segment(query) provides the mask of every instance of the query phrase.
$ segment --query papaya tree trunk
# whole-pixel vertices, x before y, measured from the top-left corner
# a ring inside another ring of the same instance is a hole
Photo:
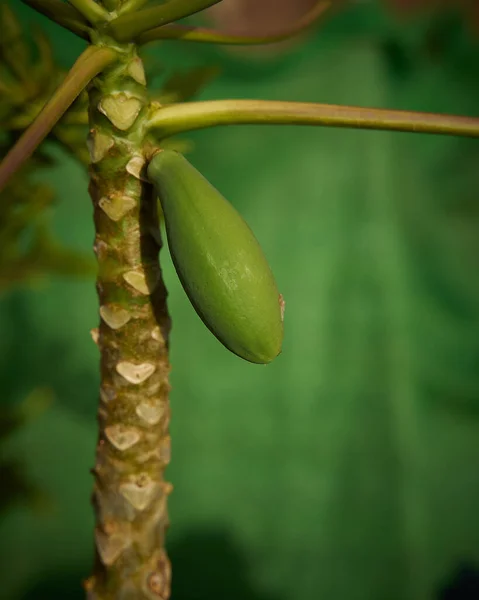
[[[92,334],[101,352],[101,382],[99,412],[99,436],[93,473],[95,478],[93,500],[96,516],[95,538],[96,550],[94,573],[85,583],[89,600],[117,600],[168,599],[170,592],[170,565],[164,549],[165,532],[168,522],[166,501],[172,487],[162,477],[170,456],[169,420],[169,380],[168,337],[170,325],[166,302],[166,292],[158,260],[161,241],[159,234],[156,200],[142,174],[144,162],[144,116],[149,110],[143,64],[132,46],[114,49],[121,53],[120,61],[93,81],[89,93],[90,193],[94,208],[95,236],[94,249],[98,262],[97,290],[99,301],[100,325]]]

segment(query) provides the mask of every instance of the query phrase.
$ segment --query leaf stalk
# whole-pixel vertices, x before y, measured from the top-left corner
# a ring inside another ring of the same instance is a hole
[[[69,3],[87,19],[93,24],[96,24],[108,20],[109,15],[107,11],[101,5],[97,3],[93,0],[68,0]]]
[[[111,21],[108,28],[111,35],[119,42],[127,42],[133,40],[140,34],[153,28],[162,26],[191,15],[201,11],[220,2],[222,0],[171,0],[165,4],[122,15]]]
[[[149,128],[157,130],[156,135],[161,139],[184,132],[223,125],[255,124],[284,125],[302,125],[396,131],[416,133],[437,134],[471,137],[479,137],[479,118],[409,111],[310,103],[257,100],[218,100],[186,103],[159,108],[150,117]]]
[[[23,3],[29,6],[52,21],[83,39],[90,40],[89,30],[90,32],[89,24],[82,14],[70,5],[65,3],[60,0],[22,0]]]
[[[332,4],[330,0],[320,0],[313,8],[287,28],[274,34],[259,36],[247,36],[233,35],[210,29],[172,24],[151,29],[140,35],[136,42],[140,45],[160,40],[177,40],[201,43],[211,43],[223,45],[263,45],[280,42],[293,37],[307,30],[314,24],[331,8]]]
[[[9,152],[0,165],[0,191],[2,190],[10,178],[24,163],[33,153],[89,82],[101,72],[116,59],[116,54],[112,49],[88,47],[80,56],[63,82],[34,121]]]

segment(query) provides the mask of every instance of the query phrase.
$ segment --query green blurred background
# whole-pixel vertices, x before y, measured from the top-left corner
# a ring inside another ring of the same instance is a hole
[[[175,488],[170,500],[171,526],[167,543],[173,563],[173,600],[451,600],[479,598],[479,394],[479,143],[474,140],[362,131],[253,126],[215,129],[189,135],[195,146],[189,159],[232,201],[253,228],[271,263],[286,301],[285,342],[282,355],[268,368],[247,364],[225,351],[207,331],[189,305],[177,279],[166,248],[162,255],[172,317],[172,462],[167,473]],[[8,600],[82,599],[81,580],[89,574],[93,554],[90,468],[94,459],[99,356],[88,331],[99,321],[93,280],[57,279],[33,287],[13,290],[0,297],[0,380],[3,404],[19,402],[38,385],[54,390],[54,406],[16,433],[2,451],[24,462],[26,474],[47,496],[47,505],[40,512],[20,503],[0,517],[0,598]],[[398,23],[375,3],[359,3],[325,23],[300,44],[269,58],[192,45],[165,43],[148,49],[149,64],[171,69],[216,64],[223,72],[202,94],[201,98],[261,98],[326,102],[477,115],[479,103],[479,42],[468,37],[460,22],[447,17]],[[41,176],[55,186],[59,200],[54,213],[55,231],[69,246],[91,254],[93,227],[85,170],[65,154],[57,168]],[[39,23],[51,36],[59,62],[67,68],[84,45],[14,1],[23,23]]]

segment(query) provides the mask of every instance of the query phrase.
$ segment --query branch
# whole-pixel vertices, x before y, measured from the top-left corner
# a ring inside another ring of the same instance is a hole
[[[121,15],[140,10],[149,0],[125,0],[123,4],[118,11],[118,14]]]
[[[68,2],[82,14],[89,21],[93,24],[103,21],[108,20],[108,13],[103,7],[98,4],[93,0],[68,0]]]
[[[116,54],[113,50],[104,48],[100,49],[89,47],[78,59],[63,82],[35,120],[19,139],[0,165],[0,192],[4,187],[9,179],[33,153],[88,83],[116,59]]]
[[[150,118],[149,128],[158,130],[157,137],[164,138],[183,132],[222,125],[257,124],[310,125],[336,127],[381,130],[450,135],[470,137],[479,137],[479,118],[393,110],[310,103],[252,100],[220,100],[187,103],[163,107],[154,112]]]
[[[125,42],[130,41],[142,33],[153,28],[165,25],[188,16],[192,15],[220,2],[222,0],[170,0],[165,4],[149,8],[120,16],[113,20],[109,23],[108,30],[115,39],[120,42]]]
[[[49,19],[83,39],[90,40],[88,22],[81,13],[71,6],[59,0],[22,0],[22,2],[45,16]]]
[[[313,8],[287,28],[274,34],[261,36],[242,36],[223,33],[212,29],[192,27],[177,25],[171,25],[150,29],[139,36],[136,41],[140,45],[159,40],[178,40],[192,42],[221,44],[224,45],[260,45],[280,42],[297,35],[309,28],[332,6],[331,0],[319,0]]]

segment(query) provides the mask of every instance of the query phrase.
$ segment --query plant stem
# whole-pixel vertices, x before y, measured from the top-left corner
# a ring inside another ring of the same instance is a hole
[[[165,533],[168,523],[166,501],[172,487],[162,478],[170,453],[168,393],[169,383],[168,337],[170,325],[166,302],[166,292],[158,262],[158,254],[161,244],[158,234],[157,204],[151,188],[140,173],[144,164],[144,115],[149,109],[142,64],[132,47],[126,48],[119,63],[96,79],[90,88],[90,194],[94,205],[95,239],[94,248],[99,265],[97,284],[101,321],[96,336],[101,355],[101,378],[99,419],[99,437],[96,454],[94,495],[96,556],[93,574],[85,584],[89,600],[149,600],[169,597],[170,567],[164,548]]]
[[[157,135],[162,138],[193,130],[223,125],[254,124],[311,125],[334,127],[369,129],[475,137],[479,137],[479,118],[393,110],[310,103],[252,100],[221,100],[196,102],[163,107],[156,110],[150,118],[149,128],[158,130]]]
[[[210,29],[177,25],[169,25],[148,30],[139,36],[137,40],[138,45],[141,45],[158,40],[177,40],[204,43],[212,43],[226,45],[261,45],[279,42],[295,36],[312,26],[331,6],[330,0],[321,0],[309,11],[302,17],[285,29],[275,34],[260,36],[243,36],[224,33]]]
[[[69,5],[59,0],[22,0],[22,2],[48,18],[54,22],[78,36],[86,40],[90,40],[88,21],[84,18],[82,14]]]
[[[68,0],[69,3],[75,8],[87,19],[93,24],[98,23],[102,21],[106,21],[108,18],[108,13],[103,7],[98,4],[93,0]]]
[[[61,85],[45,106],[32,124],[24,133],[5,157],[0,166],[0,192],[10,178],[33,153],[88,83],[108,65],[116,59],[116,52],[107,48],[95,48],[89,47],[80,56]]]
[[[126,42],[134,39],[140,34],[150,29],[161,26],[194,14],[222,1],[220,0],[169,0],[166,4],[123,15],[111,21],[108,28],[111,35],[117,40],[121,42]]]
[[[147,0],[125,0],[118,12],[119,15],[127,14],[127,13],[139,10],[149,1]]]

